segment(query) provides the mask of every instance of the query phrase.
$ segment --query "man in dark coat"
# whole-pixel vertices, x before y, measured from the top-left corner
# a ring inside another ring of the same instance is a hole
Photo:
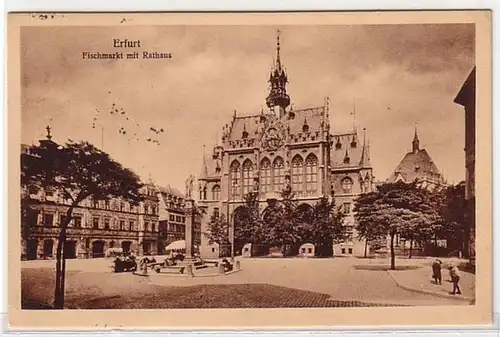
[[[442,261],[438,259],[437,259],[433,262],[432,266],[433,276],[432,276],[436,284],[442,285],[442,282],[441,267]]]

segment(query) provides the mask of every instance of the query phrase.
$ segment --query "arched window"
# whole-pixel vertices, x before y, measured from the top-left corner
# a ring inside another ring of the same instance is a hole
[[[318,162],[317,158],[314,154],[310,154],[306,159],[306,190],[308,193],[312,193],[317,192],[317,174]]]
[[[284,162],[282,158],[281,157],[277,157],[273,162],[273,186],[275,191],[281,191],[282,187],[284,183]]]
[[[303,190],[303,175],[304,171],[303,166],[303,159],[298,155],[296,155],[292,160],[292,167],[291,172],[292,178],[291,176],[292,182],[292,189],[297,192],[299,192]]]
[[[260,169],[261,177],[261,184],[260,182],[262,193],[266,193],[271,191],[271,165],[270,160],[266,158],[261,161]]]
[[[352,179],[348,177],[345,177],[341,182],[341,186],[343,193],[352,193],[352,189],[353,183]]]
[[[251,191],[253,176],[253,166],[250,160],[247,159],[243,164],[243,194],[245,195]]]
[[[219,200],[220,198],[220,187],[219,185],[215,185],[214,187],[213,185],[212,192],[212,199],[215,200]]]
[[[231,191],[231,196],[233,199],[239,197],[240,195],[240,188],[239,190],[240,184],[240,173],[241,175],[240,165],[238,161],[233,161],[233,162],[230,167],[230,179],[231,187],[230,185]]]

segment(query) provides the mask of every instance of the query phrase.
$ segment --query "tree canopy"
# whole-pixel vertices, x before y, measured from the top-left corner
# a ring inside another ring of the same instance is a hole
[[[395,183],[384,183],[378,186],[376,191],[359,196],[355,202],[355,215],[357,222],[357,230],[360,237],[371,240],[389,236],[391,240],[391,267],[394,267],[394,237],[398,234],[402,238],[410,241],[410,257],[412,244],[415,242],[424,243],[432,239],[457,236],[463,238],[461,229],[463,221],[464,189],[462,185],[442,187],[431,190],[423,188],[416,182],[409,183],[397,182]]]
[[[59,145],[50,140],[45,140],[38,146],[33,146],[29,154],[22,154],[21,159],[21,184],[25,186],[56,190],[67,200],[71,200],[71,204],[67,210],[65,219],[60,225],[60,229],[56,257],[56,278],[54,307],[60,309],[64,307],[65,258],[62,253],[66,238],[66,232],[68,225],[72,220],[73,211],[85,198],[106,199],[114,197],[124,198],[133,203],[137,203],[143,200],[140,189],[142,185],[137,175],[114,160],[106,153],[87,142],[74,142],[70,140],[64,145]]]

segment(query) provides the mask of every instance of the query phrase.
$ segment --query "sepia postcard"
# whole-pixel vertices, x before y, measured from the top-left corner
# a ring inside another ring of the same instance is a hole
[[[60,330],[121,329],[305,329],[359,327],[489,325],[492,321],[491,13],[487,11],[228,13],[9,13],[8,20],[8,313],[10,329]]]

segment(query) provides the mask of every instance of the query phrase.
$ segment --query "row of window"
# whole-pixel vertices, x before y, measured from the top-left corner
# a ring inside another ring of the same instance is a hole
[[[140,213],[140,207],[131,204],[127,202],[121,202],[117,201],[111,202],[111,204],[109,200],[92,200],[91,204],[93,208],[99,208],[109,210],[113,210],[125,212]],[[158,207],[145,204],[144,206],[144,213],[154,215],[158,214]]]
[[[169,223],[168,226],[168,231],[171,232],[179,232],[184,233],[185,231],[185,225],[172,223]]]
[[[292,188],[297,191],[305,191],[309,193],[317,191],[317,180],[318,162],[317,158],[314,154],[310,154],[304,162],[300,156],[295,156],[292,161]],[[281,157],[277,157],[272,162],[267,158],[262,160],[260,166],[260,190],[264,193],[282,189],[285,182],[285,172],[284,161]],[[253,184],[253,165],[251,161],[247,159],[240,168],[239,161],[233,161],[230,167],[231,195],[234,198],[241,197],[241,192],[244,195],[251,191]]]
[[[174,215],[175,214],[170,214],[169,217],[169,221],[174,222],[183,223],[185,222],[185,218],[184,216]]]
[[[113,229],[131,231],[137,231],[139,230],[137,222],[133,220],[125,221],[127,220],[122,220],[106,218],[102,219],[98,217],[94,217],[92,220],[92,229]],[[58,223],[54,223],[55,215],[51,213],[44,213],[42,217],[42,225],[48,227],[52,227],[60,225],[66,221],[66,215],[60,215]],[[83,228],[82,223],[82,216],[75,215],[68,225],[70,227],[79,228]],[[144,230],[153,232],[157,230],[157,224],[153,221],[144,221]],[[37,224],[38,220],[38,211],[30,211],[28,214],[28,223],[33,224]]]
[[[128,202],[121,202],[117,200],[111,200],[113,201],[105,200],[90,200],[86,201],[83,201],[82,204],[86,202],[90,207],[111,210],[126,212],[139,213],[140,211],[140,207],[136,205],[131,204]],[[144,213],[154,215],[158,214],[158,207],[149,205],[144,205]],[[34,185],[29,188],[29,194],[34,194],[39,193],[37,189]],[[45,195],[48,197],[54,197],[54,191],[50,190],[45,190]],[[69,199],[62,202],[65,204],[71,204],[73,200]]]

